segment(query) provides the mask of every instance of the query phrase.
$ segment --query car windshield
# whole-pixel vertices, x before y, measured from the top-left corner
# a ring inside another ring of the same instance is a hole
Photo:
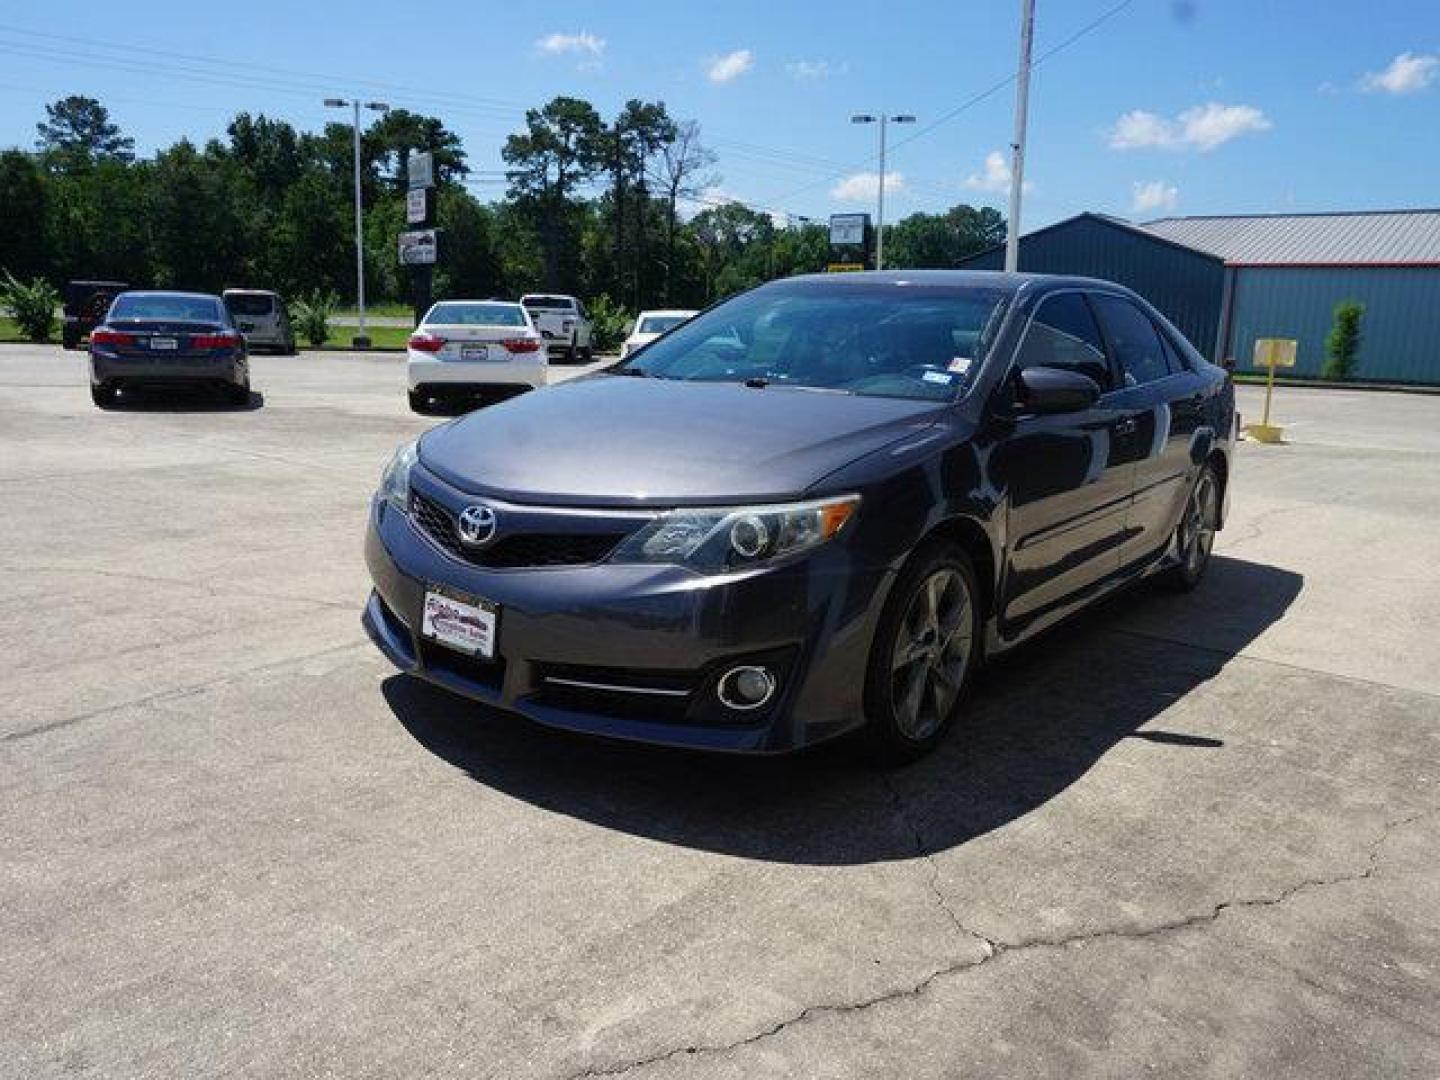
[[[213,323],[223,321],[221,303],[209,297],[168,294],[125,294],[116,298],[108,316],[109,320],[164,320]]]
[[[685,323],[615,370],[619,372],[691,381],[747,382],[821,389],[866,395],[945,400],[955,397],[974,375],[997,326],[1006,294],[1000,290],[889,283],[867,284],[799,283],[747,292]]]
[[[435,305],[425,319],[425,324],[521,327],[526,325],[525,315],[519,306],[511,303],[471,303],[443,302]]]
[[[555,296],[532,296],[524,299],[520,302],[529,310],[557,310],[574,311],[574,305],[570,298]]]
[[[232,294],[225,297],[225,303],[233,313],[243,316],[257,317],[270,315],[273,311],[274,303],[274,298],[267,294]]]
[[[648,334],[661,334],[686,321],[686,316],[673,315],[675,316],[650,316],[641,319],[637,332]]]

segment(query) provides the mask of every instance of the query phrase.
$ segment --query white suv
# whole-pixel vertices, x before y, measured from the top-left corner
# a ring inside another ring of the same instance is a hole
[[[407,366],[410,405],[416,412],[427,413],[438,399],[484,403],[501,400],[547,384],[548,360],[542,339],[525,308],[518,303],[502,301],[446,300],[433,305],[408,341]]]
[[[593,357],[591,321],[582,303],[573,296],[554,294],[526,294],[520,298],[520,302],[530,314],[536,327],[544,338],[547,355],[561,356],[567,361],[589,362]]]

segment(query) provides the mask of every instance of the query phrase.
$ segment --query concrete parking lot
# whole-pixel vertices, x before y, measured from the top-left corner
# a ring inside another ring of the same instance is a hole
[[[89,405],[81,354],[0,347],[0,924],[0,1076],[577,1077],[1428,1076],[1440,1071],[1440,397],[1284,389],[1276,402],[1290,445],[1240,447],[1230,522],[1205,585],[1189,598],[1138,588],[984,673],[963,729],[932,759],[887,775],[843,745],[782,762],[719,760],[582,741],[537,730],[396,674],[365,640],[357,619],[369,586],[359,550],[367,500],[392,447],[438,420],[409,414],[398,356],[328,354],[254,360],[255,409],[175,402],[104,414]]]

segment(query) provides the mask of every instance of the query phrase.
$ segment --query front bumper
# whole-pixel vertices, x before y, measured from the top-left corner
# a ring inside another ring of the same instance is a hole
[[[888,567],[859,568],[843,545],[830,544],[803,560],[724,578],[704,578],[678,567],[610,564],[494,570],[469,564],[442,551],[404,515],[376,499],[371,508],[365,551],[374,586],[362,619],[370,638],[397,667],[469,698],[512,711],[544,725],[582,733],[678,747],[752,753],[785,752],[841,734],[863,722],[863,682],[876,614],[892,577]],[[479,661],[424,640],[417,634],[427,583],[442,584],[491,601],[501,608],[495,661]],[[744,713],[721,705],[714,689],[720,673],[743,661],[763,663],[778,672],[779,689],[765,708]],[[557,686],[549,680],[563,674],[571,683],[665,687],[685,694],[614,693]]]

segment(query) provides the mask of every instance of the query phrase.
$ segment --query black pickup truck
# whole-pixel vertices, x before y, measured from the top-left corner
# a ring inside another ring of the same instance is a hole
[[[65,288],[62,333],[63,348],[72,350],[79,348],[82,340],[96,326],[102,323],[109,308],[116,295],[129,289],[129,284],[110,281],[69,281]]]

